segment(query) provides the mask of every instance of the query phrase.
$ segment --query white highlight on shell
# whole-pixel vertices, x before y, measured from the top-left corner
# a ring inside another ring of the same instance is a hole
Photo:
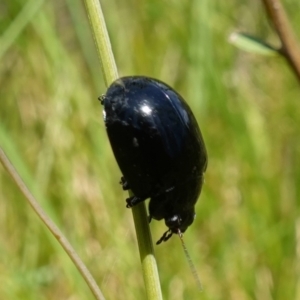
[[[150,115],[152,111],[150,107],[149,106],[145,104],[146,105],[141,106],[141,111],[147,115]]]
[[[104,122],[106,121],[106,114],[105,110],[102,111]]]

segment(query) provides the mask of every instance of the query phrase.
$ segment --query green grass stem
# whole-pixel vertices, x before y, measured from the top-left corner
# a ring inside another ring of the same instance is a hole
[[[138,243],[142,267],[144,281],[147,295],[147,299],[152,300],[162,299],[162,296],[159,278],[156,261],[154,254],[152,240],[150,232],[146,210],[145,203],[142,203],[132,208],[132,210]],[[101,63],[106,86],[109,86],[112,82],[118,78],[118,73],[111,46],[105,22],[100,3],[98,0],[85,0],[86,6],[96,45]]]
[[[74,249],[67,239],[53,221],[49,217],[45,212],[26,185],[21,177],[10,161],[0,146],[0,161],[4,167],[11,176],[14,181],[24,196],[28,203],[36,213],[48,229],[56,239],[68,255],[88,285],[91,291],[94,295],[96,300],[106,300],[96,282],[87,268]]]
[[[112,50],[111,45],[108,34],[104,17],[99,0],[85,0],[86,7],[88,14],[93,34],[98,53],[101,63],[106,86],[109,86],[112,82],[118,78],[118,74],[117,69]]]

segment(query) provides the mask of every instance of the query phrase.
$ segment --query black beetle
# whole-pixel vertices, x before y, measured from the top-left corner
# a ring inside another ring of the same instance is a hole
[[[185,101],[176,91],[166,84],[156,79],[142,76],[130,76],[117,79],[111,84],[106,93],[101,99],[104,106],[103,114],[108,135],[116,160],[123,174],[121,181],[124,190],[131,189],[134,195],[126,200],[127,207],[131,207],[150,197],[149,208],[149,218],[158,220],[165,219],[165,224],[169,228],[158,242],[166,241],[175,233],[181,234],[193,223],[195,216],[195,211],[194,207],[200,194],[203,182],[203,176],[207,166],[207,154],[202,136],[196,120],[191,110]]]

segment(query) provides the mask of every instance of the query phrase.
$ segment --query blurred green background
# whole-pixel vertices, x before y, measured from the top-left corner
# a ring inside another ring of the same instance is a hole
[[[246,31],[278,46],[279,42],[269,25],[260,1],[172,0],[103,0],[102,3],[113,48],[120,75],[141,74],[159,78],[177,89],[191,106],[199,122],[208,149],[209,163],[202,195],[196,207],[197,218],[184,237],[191,256],[200,275],[204,290],[199,294],[177,237],[155,248],[164,299],[239,299],[300,299],[300,220],[299,215],[300,181],[300,95],[299,84],[283,59],[265,57],[242,52],[228,43],[228,35],[235,30]],[[124,200],[127,196],[118,183],[120,175],[107,138],[97,97],[106,91],[83,3],[78,0],[56,1],[43,1],[1,0],[0,5],[0,143],[44,208],[70,240],[98,282],[107,299],[145,299],[142,275],[131,211],[125,208]],[[30,208],[5,170],[0,166],[0,299],[93,299],[92,295],[67,256]],[[299,33],[300,5],[298,0],[283,1],[294,30]],[[153,221],[151,225],[153,240],[157,240],[166,229],[164,223]]]

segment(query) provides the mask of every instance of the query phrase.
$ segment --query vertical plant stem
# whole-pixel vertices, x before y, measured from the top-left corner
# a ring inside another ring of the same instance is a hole
[[[144,201],[132,208],[132,210],[135,226],[138,243],[145,285],[147,299],[154,299],[158,300],[162,299],[162,295],[160,287],[159,277],[156,262],[151,235],[148,223],[148,219],[145,205]]]
[[[139,249],[142,266],[143,276],[145,284],[147,299],[156,300],[162,299],[161,289],[159,279],[156,261],[154,254],[152,241],[146,211],[145,203],[144,202],[132,208],[132,210],[135,226]],[[85,0],[86,7],[89,17],[96,45],[100,59],[103,73],[105,80],[106,86],[110,85],[115,80],[118,78],[118,74],[109,38],[104,18],[99,0]]]
[[[282,5],[279,0],[262,0],[268,15],[281,41],[282,45],[281,52],[288,62],[296,75],[300,82],[300,49],[289,22]]]
[[[85,0],[86,7],[88,14],[93,34],[96,46],[98,52],[98,56],[100,59],[106,87],[108,87],[112,82],[118,78],[118,74],[117,69],[112,50],[111,45],[108,34],[105,21],[99,0]]]

